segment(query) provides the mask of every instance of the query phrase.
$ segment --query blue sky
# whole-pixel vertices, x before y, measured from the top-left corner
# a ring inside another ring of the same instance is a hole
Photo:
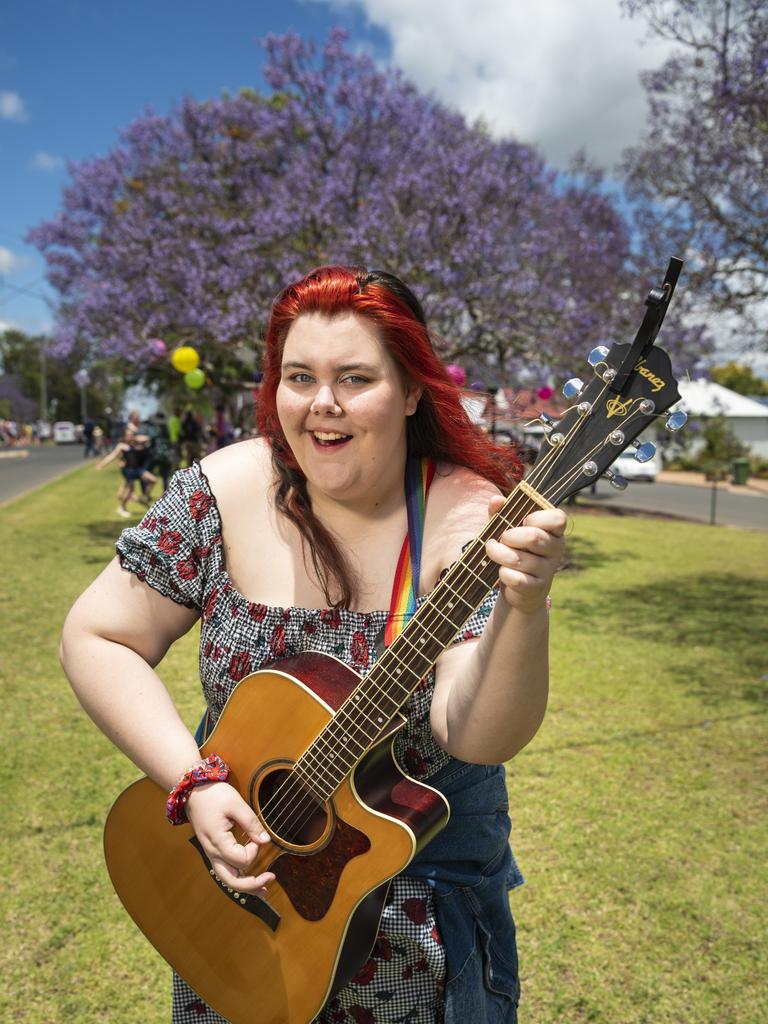
[[[366,48],[378,61],[398,64],[417,84],[473,119],[481,115],[497,134],[510,134],[538,146],[553,164],[560,165],[580,146],[607,168],[618,158],[622,146],[635,141],[644,121],[644,103],[637,72],[661,59],[658,46],[641,47],[642,28],[622,17],[616,0],[537,0],[537,18],[530,20],[527,0],[265,0],[130,0],[11,0],[0,7],[0,327],[17,326],[29,332],[48,331],[51,320],[43,259],[22,240],[30,227],[56,214],[67,175],[66,164],[108,152],[117,142],[120,130],[149,105],[164,113],[186,94],[200,99],[245,86],[262,87],[260,37],[292,29],[321,42],[334,24],[346,26],[354,46]]]
[[[67,175],[66,163],[104,153],[115,145],[120,129],[143,111],[147,104],[166,112],[185,94],[203,98],[245,86],[264,87],[260,72],[262,53],[257,40],[269,32],[283,32],[290,28],[322,41],[333,24],[345,24],[354,38],[378,49],[387,42],[376,29],[366,29],[359,9],[332,11],[328,5],[287,0],[254,3],[243,0],[169,0],[135,0],[121,4],[91,0],[29,0],[24,3],[4,3],[0,19],[0,321],[35,331],[51,320],[43,296],[51,294],[44,281],[44,265],[36,250],[22,242],[28,228],[56,214]]]

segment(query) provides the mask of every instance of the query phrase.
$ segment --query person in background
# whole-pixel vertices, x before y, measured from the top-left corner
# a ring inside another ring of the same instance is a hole
[[[127,507],[128,501],[132,498],[137,481],[141,489],[141,499],[144,504],[149,504],[152,489],[157,479],[146,466],[147,451],[150,440],[149,436],[126,428],[123,438],[110,453],[96,464],[95,469],[100,471],[115,459],[119,459],[123,481],[117,492],[118,506],[115,513],[122,518],[131,518]]]
[[[84,454],[84,458],[96,455],[95,440],[94,433],[96,425],[94,419],[88,418],[85,422],[83,428]]]
[[[182,457],[188,467],[195,461],[199,460],[201,453],[201,447],[203,439],[203,428],[191,408],[187,410],[181,423],[181,435]]]
[[[165,416],[162,411],[157,411],[150,420],[148,430],[150,441],[149,454],[147,460],[147,468],[154,474],[159,474],[163,482],[163,490],[167,489],[171,474],[176,467],[175,453],[170,438]]]
[[[225,405],[223,403],[216,407],[215,428],[216,449],[225,447],[232,443],[233,437],[232,427],[227,418]]]

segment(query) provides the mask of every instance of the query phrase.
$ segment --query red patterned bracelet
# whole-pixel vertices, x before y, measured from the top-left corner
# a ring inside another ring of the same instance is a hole
[[[171,825],[180,825],[187,822],[185,806],[194,787],[203,783],[227,781],[230,773],[229,767],[217,754],[212,754],[188,770],[170,793],[166,803],[166,816]]]

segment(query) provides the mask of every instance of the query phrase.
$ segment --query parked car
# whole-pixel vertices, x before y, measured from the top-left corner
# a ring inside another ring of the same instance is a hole
[[[631,453],[625,451],[615,460],[610,469],[628,481],[641,481],[654,482],[662,467],[660,458],[657,453],[649,462],[642,463],[635,459]]]
[[[77,438],[75,425],[69,421],[60,421],[53,424],[53,438],[55,443],[60,444],[75,443]]]

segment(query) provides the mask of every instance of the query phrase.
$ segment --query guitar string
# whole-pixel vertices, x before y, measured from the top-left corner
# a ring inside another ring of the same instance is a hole
[[[289,779],[284,781],[272,797],[270,802],[263,809],[264,813],[274,817],[278,811],[282,812],[286,811],[293,812],[294,822],[297,811],[305,811],[301,822],[293,824],[295,829],[300,829],[318,808],[316,802],[312,800],[312,796],[306,792],[305,785],[301,785],[302,791],[299,795],[299,806],[295,802],[295,794],[289,793],[291,778],[289,774]],[[353,737],[353,741],[356,745],[361,747],[361,752],[357,754],[352,762],[343,769],[341,777],[337,779],[327,764],[320,764],[320,775],[329,775],[334,785],[332,791],[326,795],[314,794],[324,803],[329,799],[333,792],[364,755],[367,750],[380,737],[382,730],[378,730],[374,737],[369,737],[362,726],[352,723],[352,728],[356,728],[363,733],[368,741],[368,745]],[[500,520],[505,528],[511,525],[507,520],[510,515],[520,515],[526,504],[532,504],[534,508],[539,507],[523,492],[518,491],[512,504],[509,508],[503,507],[484,529],[479,537],[472,543],[474,547],[478,542],[483,540],[482,534],[486,532],[492,536],[496,531],[493,527],[497,526]],[[356,689],[338,710],[329,724],[323,732],[327,734],[325,745],[329,747],[329,741],[348,740],[350,729],[343,721],[341,724],[342,731],[341,736],[333,736],[333,727],[338,726],[342,717],[349,717],[350,705],[350,698],[360,698],[360,687]],[[566,448],[565,441],[559,445],[550,449],[527,481],[534,487],[538,478],[543,478],[546,474],[547,464],[557,459]],[[410,642],[410,638],[403,633],[398,638],[401,647],[405,642],[422,659],[427,661],[426,669],[421,666],[417,670],[408,665],[407,660],[397,659],[418,682],[429,669],[431,663],[430,659],[424,659],[423,653]],[[458,570],[458,574],[469,573],[472,578],[480,582],[484,592],[490,590],[493,584],[488,582],[480,575],[474,571],[474,567],[469,565],[470,559],[461,558],[452,568]],[[432,594],[432,599],[423,607],[425,612],[436,611],[445,619],[449,621],[448,617],[444,616],[437,605],[436,594]],[[579,416],[570,428],[565,440],[574,435],[588,418],[587,416]],[[482,544],[481,551],[472,551],[470,555],[481,554],[481,560],[479,568],[487,567],[487,557],[482,557],[486,545]],[[466,618],[470,617],[476,605],[465,601],[459,593],[456,597],[471,609]],[[385,711],[375,703],[374,694],[366,692],[369,701],[377,711]],[[395,714],[404,701],[399,703],[388,695],[386,691],[382,691],[395,706]],[[294,772],[297,764],[305,759],[317,742],[317,739],[306,753],[300,757],[294,766]],[[373,683],[373,689],[382,689],[375,679],[371,680],[371,673],[365,680]],[[432,639],[435,639],[423,622],[419,621],[419,625],[428,632]],[[317,751],[311,756],[315,762],[323,751]],[[400,687],[406,691],[406,696],[412,692],[410,688]],[[390,720],[393,716],[393,712],[384,712]],[[605,390],[604,386],[595,400],[596,402]],[[286,805],[286,801],[290,801],[292,795],[295,803]],[[461,627],[461,622],[454,631],[454,636]],[[386,682],[386,674],[380,670],[379,675],[385,675]],[[301,780],[306,784],[311,785],[307,780]],[[438,641],[441,647],[447,646]],[[360,708],[359,704],[350,706]],[[523,494],[523,501],[519,500]],[[412,622],[416,622],[415,615]],[[392,646],[388,650],[392,653]],[[421,618],[428,617],[424,614]],[[378,664],[382,664],[381,659]]]
[[[305,785],[311,785],[308,781],[300,776],[302,784],[300,794],[290,793],[287,782],[283,783],[281,789],[276,792],[271,799],[271,803],[264,806],[264,811],[274,817],[277,812],[282,818],[287,810],[303,811],[311,817],[316,807],[312,800],[311,794],[306,793]],[[360,724],[353,723],[351,728],[363,733],[367,742],[362,744],[359,738],[353,737],[353,741],[362,749],[350,764],[346,764],[339,778],[333,773],[338,770],[338,763],[332,767],[320,764],[320,775],[330,776],[335,787],[341,782],[348,772],[363,755],[369,746],[379,738],[382,730],[378,729],[373,737],[369,736]],[[394,653],[394,660],[400,663],[416,682],[423,676],[430,666],[431,658],[426,658],[421,650],[412,643],[409,636],[406,640],[411,653],[416,655],[418,659],[425,662],[416,669],[409,662],[408,653],[404,659],[398,657],[389,647],[390,656]],[[362,696],[367,698],[368,707],[372,705],[376,712],[383,712],[391,719],[393,712],[389,709],[385,709],[376,704],[375,693],[377,689],[382,692],[393,705],[395,713],[404,700],[398,701],[385,691],[381,690],[381,685],[369,674],[366,678],[366,682],[375,684]],[[486,592],[492,588],[492,582],[485,580],[471,569],[468,564],[459,563],[454,567],[460,575],[469,570],[473,578],[481,583],[482,591]],[[425,612],[437,612],[440,618],[451,625],[451,635],[456,635],[462,623],[457,624],[446,616],[442,612],[434,603],[423,607]],[[428,634],[432,640],[437,640],[441,648],[446,645],[428,628],[433,624],[426,615],[422,615],[419,624],[422,630]],[[456,594],[449,585],[449,580],[444,577],[443,589],[448,590],[451,596],[461,601],[469,610],[469,617],[477,605],[465,601],[461,594]],[[294,804],[290,809],[285,806],[286,800],[297,795],[300,797],[300,806]],[[514,508],[507,509],[507,516],[514,512],[520,512],[526,506],[524,501]],[[505,527],[510,525],[506,516],[500,516],[501,521]],[[400,687],[404,692],[405,699],[411,692],[411,688]],[[316,794],[316,797],[326,800],[330,794]],[[362,693],[358,691],[351,698],[360,697]],[[300,827],[306,822],[303,820],[294,827]],[[356,702],[353,706],[356,710],[361,706]],[[476,550],[473,555],[481,554],[480,550]],[[383,661],[379,661],[379,666],[383,666]],[[481,546],[476,544],[476,549]],[[280,803],[275,803],[276,798]],[[314,764],[316,771],[318,766]],[[380,671],[380,675],[385,674]],[[299,760],[303,760],[305,755]],[[312,759],[317,761],[316,757]]]
[[[357,754],[351,764],[347,765],[346,769],[343,769],[341,777],[338,780],[329,769],[328,771],[328,766],[321,767],[321,774],[330,775],[335,789],[354,766],[362,757],[368,748],[366,744],[361,742],[358,738],[352,737],[353,742],[357,745],[361,747],[361,751]],[[518,501],[517,505],[513,504],[510,508],[503,507],[490,523],[496,526],[499,519],[505,527],[511,525],[507,520],[508,516],[514,513],[519,515],[525,506],[525,501],[521,502]],[[473,567],[469,564],[471,559],[466,559],[462,558],[459,563],[455,564],[460,573],[469,573],[472,578],[480,582],[484,591],[490,590],[492,585],[487,582],[482,576],[475,572]],[[272,815],[278,808],[280,803],[285,804],[285,800],[290,797],[288,791],[290,780],[289,778],[288,783],[284,783],[273,797],[272,802],[273,806],[269,808],[265,806],[265,813],[268,809]],[[552,448],[546,454],[540,465],[543,472],[533,473],[530,476],[543,477],[548,462],[554,461],[565,449],[565,444],[561,443],[557,448]],[[344,721],[341,725],[341,737],[330,735],[326,740],[326,746],[328,746],[328,740],[336,740],[343,739],[346,743],[349,739],[350,727]],[[336,713],[330,725],[338,724],[343,715],[349,716],[349,698]],[[376,741],[382,730],[378,730],[376,736],[370,737],[362,726],[358,723],[351,723],[352,729],[356,729],[364,734],[369,745]],[[424,608],[429,611],[435,611],[444,619],[454,625],[454,624],[448,617],[443,614],[439,608],[436,600],[432,600]],[[579,427],[589,418],[586,416],[580,416],[574,422],[571,428],[569,428],[569,435],[573,435],[578,432]],[[406,670],[410,672],[417,681],[423,677],[425,670],[421,665],[418,671],[410,667],[407,662],[401,662],[405,664]],[[427,666],[426,670],[428,670],[431,659],[424,659],[423,652],[414,647],[408,636],[402,641],[414,650],[417,656],[427,661]],[[305,792],[301,801],[305,805],[309,796],[309,817],[318,808],[313,803],[311,796]],[[360,708],[359,701],[361,688],[356,688],[355,693],[349,696],[359,703],[353,705],[359,712]],[[376,711],[383,711],[384,709],[378,707],[372,694],[366,693],[370,704],[371,702]],[[426,625],[422,622],[418,623],[427,633],[432,640],[436,639]],[[470,608],[469,617],[470,617],[475,606],[463,600],[462,595],[457,595],[462,602]],[[392,699],[384,690],[386,696],[395,704],[395,713],[399,706],[397,701]],[[295,805],[286,809],[294,811],[301,809]],[[484,562],[487,569],[487,564],[486,560],[481,558],[481,565],[478,567],[482,569]],[[321,752],[317,751],[313,756],[313,760],[317,760],[317,758]],[[324,732],[332,734],[332,729],[327,726]],[[385,712],[390,721],[392,717],[392,712]],[[605,390],[604,386],[598,395],[596,401]],[[492,529],[487,530],[492,536],[496,531]],[[333,790],[323,800],[324,803],[332,794]],[[296,825],[297,828],[301,828],[305,821],[303,820],[300,824]],[[460,623],[454,632],[457,633],[461,627]],[[278,797],[282,790],[283,796],[281,801]],[[374,685],[373,689],[377,688],[376,680],[373,680]],[[298,761],[304,760],[308,751]],[[278,805],[274,803],[276,796],[278,799]],[[406,694],[411,693],[410,689],[406,689]],[[366,679],[370,682],[370,674]],[[438,640],[441,647],[445,646]],[[476,538],[475,545],[477,540],[482,538],[482,534],[480,538]],[[422,643],[424,642],[424,637],[421,637]],[[519,499],[520,492],[516,495]],[[534,508],[537,507],[534,501]],[[537,465],[536,470],[540,469]],[[475,552],[470,553],[474,556]],[[284,806],[282,810],[286,810]]]
[[[373,671],[364,679],[368,685],[362,695],[366,699],[368,708],[373,708],[375,713],[384,713],[390,720],[412,691],[411,687],[397,686],[404,692],[401,700],[392,697],[377,679],[382,675],[385,683],[387,676],[385,660],[395,660],[417,683],[430,668],[431,659],[425,657],[422,650],[404,633],[398,637],[398,648],[408,647],[404,658],[400,657],[393,644],[377,663],[378,671],[375,677]],[[363,732],[368,743],[363,743],[353,735],[353,742],[362,749],[350,764],[346,764],[338,778],[334,775],[339,769],[338,763],[331,766],[322,763],[311,765],[316,770],[320,766],[320,774],[330,776],[335,788],[344,778],[373,742],[379,738],[382,730],[378,729],[373,737],[367,735],[363,727],[353,723],[349,725],[342,722],[339,730],[339,721],[343,713],[360,707],[358,703],[351,704],[349,699],[337,711],[335,717],[326,728],[332,735],[329,738],[338,742],[352,731]],[[428,634],[433,641],[437,640],[441,647],[445,646],[429,628],[435,626],[425,613],[437,611],[441,619],[450,623],[452,628],[451,635],[455,635],[461,627],[461,623],[456,624],[435,607],[434,603],[422,606],[418,623],[422,630]],[[288,781],[286,780],[263,808],[264,813],[273,817],[287,809],[281,805],[294,794],[286,792]],[[490,590],[493,584],[480,576],[462,560],[453,566],[453,575],[470,572],[472,579],[480,582],[483,592]],[[477,605],[464,600],[461,594],[456,594],[449,585],[451,581],[446,576],[441,582],[443,590],[448,590],[452,596],[456,596],[469,610],[467,618],[471,616]],[[498,516],[505,529],[509,524],[506,519],[511,513],[520,512],[532,502],[526,495],[523,500],[515,507],[507,509],[507,516]],[[298,794],[304,807],[295,810],[306,809],[310,816],[314,811],[311,796],[303,792]],[[394,705],[394,712],[379,706],[376,702],[376,690],[386,697],[388,701]],[[311,747],[298,761],[304,760],[309,753],[312,761],[318,762],[318,754],[311,754]],[[327,800],[329,794],[314,794]],[[337,733],[342,729],[341,736],[333,735],[334,725]],[[356,691],[349,697],[361,696],[360,691]],[[433,602],[437,600],[437,594],[433,593],[432,598]],[[418,669],[413,666],[419,662],[426,662],[418,665]],[[476,550],[473,555],[482,553]],[[303,820],[297,827],[305,823]]]
[[[318,801],[325,802],[354,766],[381,734],[382,729],[378,728],[373,738],[357,723],[337,725],[342,711],[349,713],[350,705],[346,701],[331,723],[331,741],[338,743],[340,739],[353,733],[352,740],[360,749],[350,764],[343,758],[332,765],[320,759],[322,750],[313,753],[311,748],[296,762],[306,761],[308,754],[310,759],[309,767],[317,771],[327,791],[329,778],[333,785],[330,793],[315,793],[316,801],[306,788],[314,789],[310,782],[302,777],[299,769],[299,786],[291,785],[291,777],[283,782],[262,809],[264,816],[269,818],[271,823],[280,820],[292,819],[293,829],[297,830],[304,826],[318,808]],[[382,685],[387,679],[385,656],[377,662],[378,672],[376,676],[371,673],[365,677],[366,687],[362,694],[358,691],[350,697],[361,696],[368,708],[384,714],[390,720],[411,693],[413,688],[403,686],[394,679],[402,694],[402,699],[395,698]],[[386,661],[394,661],[417,683],[429,669],[431,661],[409,638],[400,633],[398,649],[388,648]],[[437,639],[430,629],[433,624],[427,615],[422,614],[418,624],[433,640]],[[484,593],[491,589],[493,583],[484,580],[473,572],[473,579],[480,580]],[[386,709],[376,703],[382,694],[394,707]],[[457,596],[469,611],[466,617],[470,617],[476,606]],[[461,623],[451,622],[451,636],[455,635],[461,627]],[[450,591],[449,580],[444,576],[442,589]],[[360,731],[366,736],[365,744],[358,738]],[[437,609],[424,605],[423,610],[431,612]],[[400,657],[398,653],[407,646],[405,657]],[[461,572],[465,567],[459,563],[455,568]],[[440,617],[446,621],[451,621],[440,611]],[[520,503],[518,511],[525,507],[525,503]],[[360,703],[354,703],[351,708],[358,708]],[[508,515],[516,509],[507,509]],[[326,741],[325,747],[334,745]],[[441,648],[448,645],[440,643]],[[503,518],[504,526],[508,525]]]
[[[327,794],[315,794],[316,798],[324,803],[331,797],[333,792],[354,767],[362,758],[370,747],[380,739],[383,729],[377,729],[373,737],[369,735],[359,719],[348,724],[340,721],[343,717],[350,718],[349,711],[353,710],[360,716],[360,712],[372,724],[374,724],[368,713],[363,709],[362,698],[364,703],[367,698],[369,710],[373,709],[374,714],[383,713],[390,722],[404,701],[399,702],[379,685],[371,672],[366,678],[366,682],[371,685],[364,688],[362,682],[340,708],[324,731],[327,735],[325,745],[333,748],[332,741],[342,740],[346,743],[351,741],[361,748],[352,761],[343,768],[341,777],[337,779],[327,766],[320,765],[320,775],[329,775],[333,784],[333,789]],[[527,482],[534,484],[531,478],[545,476],[548,462],[554,461],[566,449],[566,443],[589,418],[589,413],[576,419],[561,444],[547,452],[539,465],[534,468],[538,471],[541,467],[541,472],[532,473]],[[299,794],[300,800],[299,805],[289,803],[288,807],[283,806],[280,810],[285,811],[299,812],[304,811],[304,816],[301,822],[294,824],[294,828],[301,828],[307,821],[307,810],[309,819],[317,809],[317,804],[313,802],[311,794],[306,794],[305,785],[301,785],[303,792]],[[407,660],[397,659],[418,682],[425,675],[436,659],[425,658],[423,652],[412,643],[409,637],[405,637],[404,643],[408,644],[417,657],[427,662],[426,669],[421,665],[417,671],[408,664]],[[506,518],[513,513],[519,515],[525,506],[525,500],[507,508],[503,507],[485,528],[497,524],[499,520],[507,527],[512,525]],[[469,573],[472,578],[480,582],[485,592],[492,588],[492,584],[490,584],[470,566],[471,559],[463,558],[453,565],[461,573]],[[278,805],[269,808],[269,813],[274,815],[278,808],[280,803],[285,804],[286,800],[290,800],[291,795],[288,791],[291,781],[290,777],[272,797],[272,804],[278,798]],[[433,598],[426,605],[422,606],[425,612],[436,613],[443,620],[453,627],[456,623],[443,613],[435,599],[436,595],[433,592]],[[395,712],[389,711],[376,704],[375,693],[376,688],[380,690],[389,701],[395,705]],[[436,641],[442,650],[448,645],[435,635],[424,621],[419,621],[420,628],[432,641]],[[470,609],[469,618],[476,606],[465,601],[462,595],[454,592],[453,595]],[[294,766],[294,771],[299,774],[297,770],[299,762],[305,759],[317,742],[316,739],[307,752],[298,759]],[[587,459],[607,443],[603,440],[585,455]],[[341,724],[341,736],[332,736],[334,724]],[[353,729],[362,734],[368,743],[364,743],[356,736],[349,736]],[[320,750],[312,753],[312,760],[317,761],[324,751]],[[571,470],[570,476],[571,480],[580,475],[581,469]],[[592,408],[606,390],[603,386],[592,404]],[[481,558],[480,568],[487,567],[487,559]],[[300,780],[311,788],[310,780],[302,779],[299,775]],[[631,416],[626,420],[622,420],[623,424],[627,424],[635,417]],[[409,688],[399,687],[405,689],[406,697],[413,691]],[[570,479],[566,477],[561,483],[562,487],[564,480],[566,488]],[[471,543],[475,544],[482,539],[482,534]],[[386,672],[379,671],[378,675],[383,675],[386,683]],[[454,636],[461,627],[460,623],[454,630]],[[423,635],[420,639],[421,645],[426,641]],[[493,536],[494,530],[491,529],[487,531]],[[548,495],[550,501],[555,492]],[[333,767],[338,771],[338,763]],[[377,664],[382,666],[382,659]],[[269,805],[265,805],[265,813]],[[534,508],[539,507],[533,502]],[[484,553],[484,543],[481,549]],[[426,613],[422,618],[427,619]],[[379,721],[381,721],[381,714],[379,714]],[[416,621],[415,615],[412,621]],[[476,552],[472,552],[473,557]],[[393,648],[389,648],[390,653]],[[336,754],[331,754],[332,758]]]

